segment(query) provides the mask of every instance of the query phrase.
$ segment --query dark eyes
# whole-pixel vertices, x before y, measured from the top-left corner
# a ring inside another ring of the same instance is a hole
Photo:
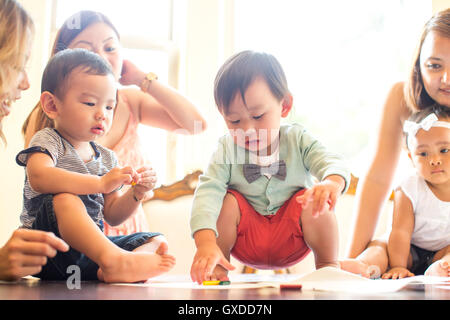
[[[417,154],[420,155],[418,156],[424,157],[428,156],[428,153],[426,152],[421,152]],[[444,148],[440,150],[440,153],[448,153],[449,151],[449,149],[445,148]]]
[[[430,63],[426,64],[426,67],[430,69],[437,69],[441,67],[441,65],[439,64]]]
[[[420,151],[419,156],[424,157],[426,157],[428,155],[427,152],[421,152]]]
[[[253,116],[252,118],[256,120],[258,120],[262,118],[264,114],[262,114],[258,116]],[[230,120],[229,122],[234,125],[235,125],[241,122],[239,121],[241,120],[236,120],[232,121]]]
[[[94,107],[96,104],[92,102],[84,102],[82,103],[90,107]],[[109,110],[113,110],[115,106],[106,106],[106,109]]]

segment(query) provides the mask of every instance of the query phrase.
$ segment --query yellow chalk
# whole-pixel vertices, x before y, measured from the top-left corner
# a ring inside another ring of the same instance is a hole
[[[221,281],[203,281],[203,283],[201,284],[206,285],[219,285]]]
[[[134,182],[133,180],[131,183],[131,186],[135,186],[136,184],[135,180]]]

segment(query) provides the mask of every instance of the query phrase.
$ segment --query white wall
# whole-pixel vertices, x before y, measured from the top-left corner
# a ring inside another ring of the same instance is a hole
[[[433,0],[432,3],[432,9],[433,13],[435,13],[442,10],[449,8],[450,8],[450,0]]]

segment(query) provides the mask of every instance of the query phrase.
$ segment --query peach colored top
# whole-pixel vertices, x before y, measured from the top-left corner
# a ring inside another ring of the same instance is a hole
[[[134,115],[126,98],[119,93],[119,99],[126,104],[130,111],[130,115],[126,130],[117,144],[112,149],[116,154],[120,166],[131,166],[135,170],[148,163],[141,150],[141,146],[137,130],[139,123],[138,119]],[[108,236],[127,235],[138,232],[147,232],[149,230],[142,205],[141,203],[138,208],[138,212],[134,215],[130,217],[120,225],[113,227],[109,225],[104,220],[104,233]]]

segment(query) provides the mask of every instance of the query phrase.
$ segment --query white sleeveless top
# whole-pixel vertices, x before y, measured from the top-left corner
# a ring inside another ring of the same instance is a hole
[[[442,201],[435,196],[428,186],[424,179],[418,176],[414,175],[404,179],[400,186],[402,190],[410,200],[412,204],[415,216],[415,224],[412,236],[411,243],[421,248],[432,251],[437,251],[449,245],[450,245],[450,202]]]

